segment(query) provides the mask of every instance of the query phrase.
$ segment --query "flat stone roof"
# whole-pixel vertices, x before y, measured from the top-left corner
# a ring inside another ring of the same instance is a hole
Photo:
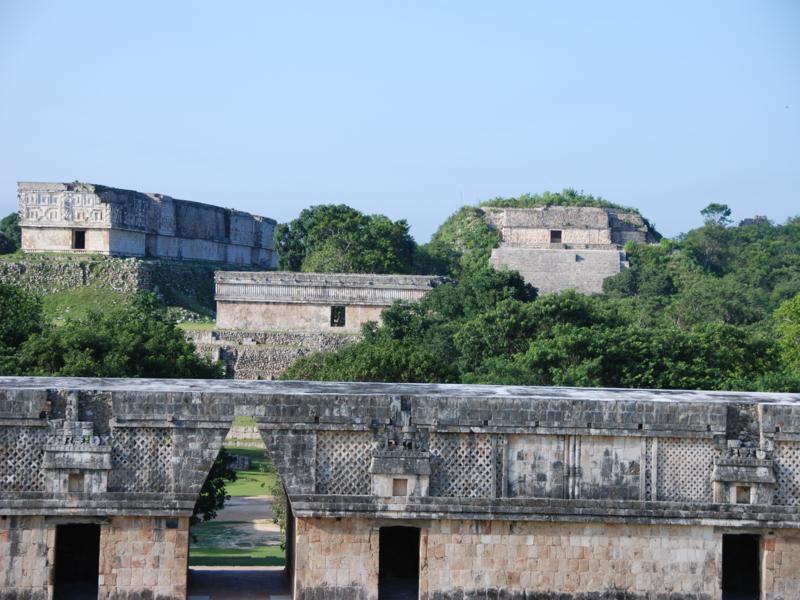
[[[258,221],[264,221],[274,224],[278,224],[275,219],[232,208],[228,208],[217,205],[176,198],[162,193],[146,192],[141,192],[129,189],[86,182],[50,182],[18,181],[18,188],[20,192],[28,191],[51,192],[55,193],[69,191],[75,192],[96,194],[100,195],[105,192],[112,192],[121,196],[146,198],[150,203],[167,200],[180,204],[206,208],[212,208],[234,214],[252,218]]]
[[[302,286],[307,285],[318,286],[323,285],[341,287],[372,287],[379,288],[384,287],[395,288],[399,287],[426,290],[430,289],[434,283],[442,281],[442,277],[398,274],[363,274],[341,273],[312,272],[268,271],[245,272],[236,271],[217,271],[215,275],[216,281],[220,283],[237,283]]]
[[[219,271],[215,274],[215,296],[217,301],[314,304],[330,304],[388,306],[397,301],[418,301],[431,289],[446,280],[436,276],[391,275],[335,273],[309,273],[277,271],[247,272]]]
[[[441,384],[346,382],[272,381],[229,380],[104,378],[64,377],[0,377],[0,393],[4,390],[63,390],[108,392],[245,394],[295,396],[411,396],[472,399],[505,398],[610,402],[759,403],[790,405],[800,404],[800,393],[786,393],[602,388],[590,388]]]

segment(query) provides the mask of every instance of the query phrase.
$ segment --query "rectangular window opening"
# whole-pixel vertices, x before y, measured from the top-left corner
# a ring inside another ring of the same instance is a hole
[[[408,484],[408,479],[393,479],[393,496],[407,496]]]
[[[412,527],[381,527],[379,537],[379,600],[389,600],[397,598],[417,598],[419,593],[419,571],[420,529]]]
[[[736,504],[749,504],[751,495],[751,486],[736,486]]]
[[[80,493],[84,491],[84,474],[68,474],[68,491],[71,493]]]
[[[558,244],[562,243],[562,231],[560,230],[550,230],[550,243],[553,243]]]
[[[97,598],[98,590],[100,539],[100,526],[95,524],[67,524],[56,526],[54,600],[59,600],[71,598]]]
[[[760,596],[760,573],[759,569],[760,557],[760,536],[747,534],[724,534],[722,542],[722,600],[758,600]]]
[[[346,324],[346,306],[332,306],[330,314],[330,323],[331,327],[344,327]]]
[[[73,249],[86,249],[86,231],[82,230],[77,230],[73,232]]]

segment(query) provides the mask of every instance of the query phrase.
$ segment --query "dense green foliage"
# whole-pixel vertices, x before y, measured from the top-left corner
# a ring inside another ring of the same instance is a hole
[[[382,323],[365,326],[363,341],[334,353],[321,353],[301,359],[285,374],[286,378],[337,380],[463,382],[507,384],[716,389],[800,390],[800,300],[788,300],[800,292],[800,218],[778,226],[763,222],[730,228],[728,207],[714,204],[705,210],[706,224],[674,241],[628,247],[631,268],[606,281],[605,294],[586,297],[571,291],[539,297],[513,272],[495,272],[486,263],[488,236],[475,235],[478,209],[463,209],[438,231],[442,245],[452,249],[459,282],[439,286],[417,304],[397,304],[383,313]]]
[[[38,312],[27,308],[24,314],[4,311],[0,321],[11,320],[15,329],[30,331],[25,339],[14,346],[14,355],[4,366],[4,374],[16,374],[50,376],[135,377],[183,377],[212,378],[221,376],[221,367],[196,354],[192,345],[186,342],[181,332],[167,316],[164,310],[152,294],[139,294],[131,301],[106,312],[91,312],[75,318],[67,318],[61,326],[44,326],[39,303],[30,299],[38,308]],[[26,296],[19,290],[6,286],[0,293],[0,297]]]
[[[21,230],[19,224],[19,216],[17,212],[13,212],[0,220],[0,254],[7,254],[19,250],[21,243]]]
[[[783,303],[775,312],[776,329],[778,336],[779,344],[783,353],[784,360],[788,367],[796,377],[800,378],[800,293],[793,298]]]
[[[416,246],[405,220],[393,221],[382,215],[366,215],[345,205],[318,205],[303,210],[298,218],[287,224],[278,225],[275,236],[281,269],[295,271],[374,273],[406,273],[412,271]]]
[[[497,247],[501,240],[500,234],[488,226],[482,209],[466,206],[460,209],[443,223],[433,235],[430,242],[419,248],[416,271],[420,273],[448,275],[458,276],[464,269],[473,269],[487,262],[493,248]]]
[[[509,208],[531,208],[553,206],[582,207],[605,208],[638,214],[650,228],[657,239],[661,237],[650,222],[635,208],[623,206],[592,195],[583,193],[571,188],[567,188],[559,192],[545,192],[541,194],[524,194],[514,198],[497,197],[480,203],[480,207]]]
[[[191,525],[211,520],[216,518],[218,510],[222,509],[230,496],[226,490],[226,482],[236,482],[238,473],[231,467],[232,456],[223,447],[214,461],[199,494],[190,521]]]
[[[623,206],[592,195],[583,193],[568,187],[561,192],[545,192],[541,194],[524,194],[513,198],[499,197],[481,202],[479,206],[486,207],[529,208],[549,206],[561,206],[607,208],[639,213],[637,209]]]
[[[17,351],[20,347],[29,337],[40,332],[43,323],[41,303],[39,299],[14,286],[0,284],[0,374],[13,374],[16,370]]]
[[[627,247],[630,268],[605,282],[604,289],[609,297],[632,299],[631,308],[643,323],[666,322],[683,328],[708,323],[723,323],[735,325],[755,325],[768,319],[779,304],[800,292],[800,218],[795,218],[782,225],[773,225],[767,221],[730,228],[719,221],[725,218],[724,212],[708,219],[705,225],[686,234],[676,241],[663,241],[658,245],[644,245],[632,244]]]
[[[223,376],[221,366],[198,356],[152,294],[139,294],[128,303],[120,303],[117,307],[101,312],[90,311],[80,316],[66,318],[60,326],[45,319],[40,300],[16,286],[0,285],[0,375],[136,377],[183,377],[214,378]],[[234,481],[236,476],[229,464],[229,457],[222,451],[216,460],[203,486],[191,521],[212,520],[227,498],[224,481]]]

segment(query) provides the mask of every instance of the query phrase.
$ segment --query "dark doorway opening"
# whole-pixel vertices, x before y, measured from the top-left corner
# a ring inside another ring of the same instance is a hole
[[[550,243],[553,243],[558,244],[562,243],[562,231],[560,230],[550,230]]]
[[[86,232],[82,230],[77,230],[79,231],[74,231],[73,244],[74,249],[86,249]]]
[[[411,527],[384,527],[380,529],[379,552],[379,600],[417,600],[419,592],[419,559],[420,529]]]
[[[330,323],[331,327],[344,327],[346,324],[346,306],[332,306],[331,309]]]
[[[54,600],[61,600],[96,599],[98,594],[99,557],[100,543],[100,526],[95,524],[69,524],[57,526],[56,531]]]
[[[758,600],[760,595],[759,553],[760,537],[756,535],[742,534],[724,534],[723,539],[722,564],[722,600]]]

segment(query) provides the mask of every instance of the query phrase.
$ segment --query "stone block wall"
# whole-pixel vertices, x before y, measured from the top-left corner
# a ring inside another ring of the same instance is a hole
[[[719,600],[721,594],[723,530],[708,526],[606,524],[459,520],[435,520],[420,522],[420,600],[483,600],[487,598],[584,599],[624,598],[630,600],[665,598],[685,600]],[[297,599],[376,599],[378,595],[380,527],[398,523],[378,520],[301,518],[297,519],[295,587]],[[762,540],[763,600],[788,600],[800,597],[800,532],[779,529]]]
[[[20,221],[23,250],[39,252],[97,252],[103,254],[134,256],[148,255],[181,259],[207,260],[273,268],[277,264],[273,238],[276,221],[270,219],[216,206],[175,199],[161,194],[151,194],[85,183],[53,183],[19,182],[18,187]],[[73,231],[85,231],[87,244],[82,248],[74,249]]]
[[[369,521],[364,519],[311,519],[296,520],[295,572],[294,587],[296,600],[372,600],[377,598],[379,544],[378,529],[371,526]]]
[[[127,293],[134,293],[138,291],[151,289],[152,285],[148,270],[142,266],[142,262],[135,259],[124,259],[110,258],[106,259],[62,260],[53,257],[46,260],[38,259],[26,259],[0,260],[0,283],[17,285],[33,293],[42,295],[55,293],[87,286],[96,286]]]
[[[5,516],[0,519],[0,600],[9,600],[23,598],[27,600],[45,600],[52,591],[50,566],[53,562],[53,556],[55,541],[55,528],[45,528],[45,520],[43,516]]]
[[[800,598],[800,532],[793,530],[778,530],[774,538],[765,539],[762,545],[762,569],[763,579],[762,586],[765,591],[762,600],[789,600],[793,598]]]
[[[182,599],[186,597],[186,573],[188,566],[188,517],[170,519],[150,517],[114,517],[111,523],[101,527],[99,582],[99,597],[118,600],[148,597],[169,598]],[[168,524],[175,526],[168,529]]]
[[[252,330],[267,329],[284,329],[313,332],[329,330],[358,333],[362,325],[368,321],[379,322],[381,313],[386,306],[369,306],[349,305],[345,306],[345,325],[341,327],[331,327],[331,305],[315,304],[235,302],[226,302],[217,300],[217,324],[220,328]]]
[[[555,523],[464,521],[434,521],[424,539],[427,545],[422,550],[420,597],[431,600],[487,598],[501,590],[509,597],[522,592],[540,594],[542,598],[570,598],[592,593],[627,592],[626,598],[648,598],[655,591],[672,594],[681,600],[717,598],[719,594],[718,555],[722,537],[709,527],[615,525]]]
[[[227,374],[235,379],[275,380],[298,359],[310,353],[324,351],[334,351],[361,339],[361,335],[348,333],[324,333],[281,331],[213,330],[189,330],[185,331],[187,339],[193,342],[198,352],[215,360],[221,360],[225,363]]]
[[[625,265],[625,253],[617,249],[602,250],[598,249],[577,250],[573,249],[551,249],[502,246],[493,250],[490,259],[491,264],[499,269],[503,268],[519,271],[525,280],[538,289],[540,293],[550,293],[568,289],[572,289],[585,293],[601,293],[604,279],[619,273]]]
[[[38,295],[52,294],[87,287],[106,289],[132,294],[141,291],[152,291],[162,296],[169,306],[181,306],[194,312],[210,315],[214,314],[214,273],[222,266],[212,263],[94,256],[70,257],[48,255],[24,257],[0,258],[0,283],[16,285]]]

